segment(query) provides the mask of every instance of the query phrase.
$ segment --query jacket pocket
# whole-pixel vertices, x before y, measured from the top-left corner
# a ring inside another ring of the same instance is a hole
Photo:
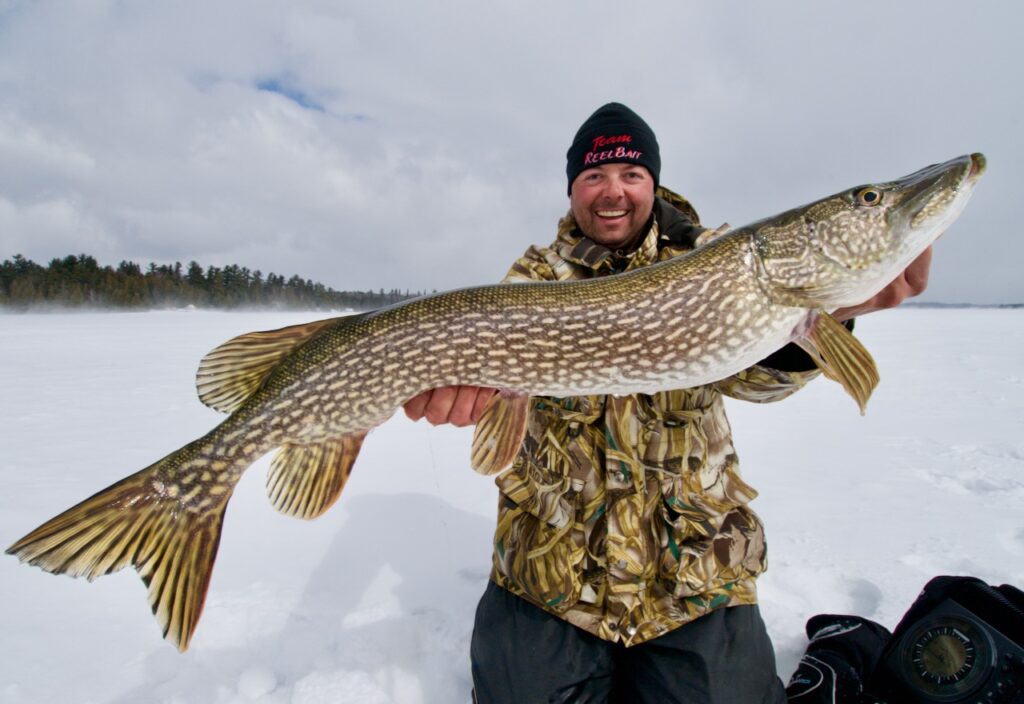
[[[511,590],[558,614],[569,609],[579,601],[582,585],[579,566],[585,551],[573,541],[572,523],[560,529],[509,503],[502,508],[495,537],[494,564],[495,571]]]
[[[676,475],[681,474],[699,464],[707,464],[708,445],[703,423],[704,419],[715,410],[710,405],[705,407],[688,407],[693,400],[680,391],[661,393],[653,396],[641,395],[636,396],[636,418],[638,425],[638,457],[647,469]]]
[[[498,477],[496,483],[502,493],[524,511],[533,515],[555,528],[563,528],[574,520],[578,493],[583,485],[583,475],[591,471],[596,458],[594,423],[601,417],[600,396],[563,399],[533,398],[524,444],[508,472]]]
[[[658,567],[658,577],[665,589],[678,598],[699,596],[741,580],[755,577],[766,569],[763,528],[756,514],[745,506],[738,506],[724,514],[713,515],[692,504],[685,504],[674,496],[666,496],[660,509],[661,524],[656,529],[661,542]]]
[[[758,495],[740,476],[736,454],[730,451],[723,456],[708,451],[708,440],[701,428],[701,419],[694,419],[677,427],[670,425],[662,432],[687,449],[680,469],[664,460],[659,467],[645,461],[650,469],[656,469],[661,491],[661,502],[652,518],[660,549],[658,575],[664,586],[676,597],[696,596],[724,586],[739,579],[754,576],[764,570],[763,530],[760,521],[746,505]],[[646,455],[651,458],[652,452],[648,446]],[[679,439],[672,438],[672,433],[679,433]]]
[[[495,538],[494,571],[506,587],[553,612],[563,613],[579,601],[582,587],[581,565],[586,555],[585,535],[576,527],[584,474],[593,471],[596,450],[594,429],[603,412],[603,397],[582,397],[565,399],[533,398],[526,439],[510,470],[496,479],[502,495]]]

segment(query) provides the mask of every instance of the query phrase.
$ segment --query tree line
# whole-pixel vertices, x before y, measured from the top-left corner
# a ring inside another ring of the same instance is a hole
[[[203,267],[194,261],[184,266],[179,262],[169,265],[148,264],[145,270],[136,262],[122,261],[116,266],[100,266],[94,257],[82,254],[53,259],[44,267],[18,254],[0,264],[0,307],[17,310],[26,310],[39,307],[144,309],[193,306],[204,308],[265,308],[314,310],[341,309],[367,310],[395,303],[421,294],[397,291],[338,291],[295,275],[289,278],[236,265]]]

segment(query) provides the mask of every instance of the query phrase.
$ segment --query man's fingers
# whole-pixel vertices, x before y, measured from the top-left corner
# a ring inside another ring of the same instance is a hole
[[[474,424],[478,421],[491,397],[498,390],[487,387],[465,386],[447,386],[426,391],[408,400],[403,406],[406,414],[411,420],[416,421],[425,417],[431,424],[438,425],[448,423],[461,427]]]
[[[460,386],[452,405],[448,420],[457,427],[463,427],[472,424],[474,421],[472,416],[478,394],[479,388],[474,386]]]
[[[924,292],[928,283],[933,250],[930,246],[905,270],[905,277],[911,291],[910,296],[917,296]]]
[[[472,423],[474,424],[479,421],[487,405],[497,390],[489,387],[479,387],[477,390],[476,399],[472,414]]]
[[[425,416],[430,423],[434,425],[443,424],[449,422],[450,415],[458,393],[459,387],[451,386],[447,386],[434,389],[429,402],[426,407],[425,412]]]
[[[833,315],[841,322],[864,314],[896,307],[908,298],[920,295],[926,289],[929,277],[932,255],[932,248],[928,247],[892,282],[869,300],[859,305],[836,310]]]
[[[414,421],[418,421],[424,417],[426,408],[434,390],[428,390],[415,396],[403,404],[403,408],[408,418]]]

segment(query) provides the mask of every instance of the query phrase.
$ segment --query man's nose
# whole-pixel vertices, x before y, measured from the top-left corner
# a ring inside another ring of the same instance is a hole
[[[624,190],[621,180],[615,177],[606,179],[603,195],[607,198],[617,199],[623,196]]]

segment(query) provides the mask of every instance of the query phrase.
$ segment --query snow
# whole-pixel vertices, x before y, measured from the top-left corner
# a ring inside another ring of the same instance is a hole
[[[321,519],[307,523],[280,516],[268,504],[261,484],[270,459],[265,457],[244,476],[231,503],[203,619],[187,654],[161,641],[140,580],[132,569],[89,582],[48,575],[7,555],[0,559],[0,702],[345,703],[409,704],[470,701],[468,647],[475,605],[486,584],[497,495],[492,482],[467,468],[471,431],[414,424],[398,416],[370,434],[342,500]],[[776,646],[780,676],[787,678],[806,642],[802,627],[808,616],[824,612],[858,613],[892,627],[930,576],[946,573],[973,574],[993,583],[1024,585],[1024,398],[1024,310],[901,310],[865,317],[856,332],[877,359],[883,379],[863,418],[837,385],[822,379],[779,405],[729,404],[745,478],[762,492],[753,505],[766,523],[771,567],[760,583],[762,611]],[[194,398],[194,368],[204,352],[235,334],[309,320],[310,314],[170,312],[0,315],[0,541],[6,546],[54,514],[205,432],[221,418]]]

